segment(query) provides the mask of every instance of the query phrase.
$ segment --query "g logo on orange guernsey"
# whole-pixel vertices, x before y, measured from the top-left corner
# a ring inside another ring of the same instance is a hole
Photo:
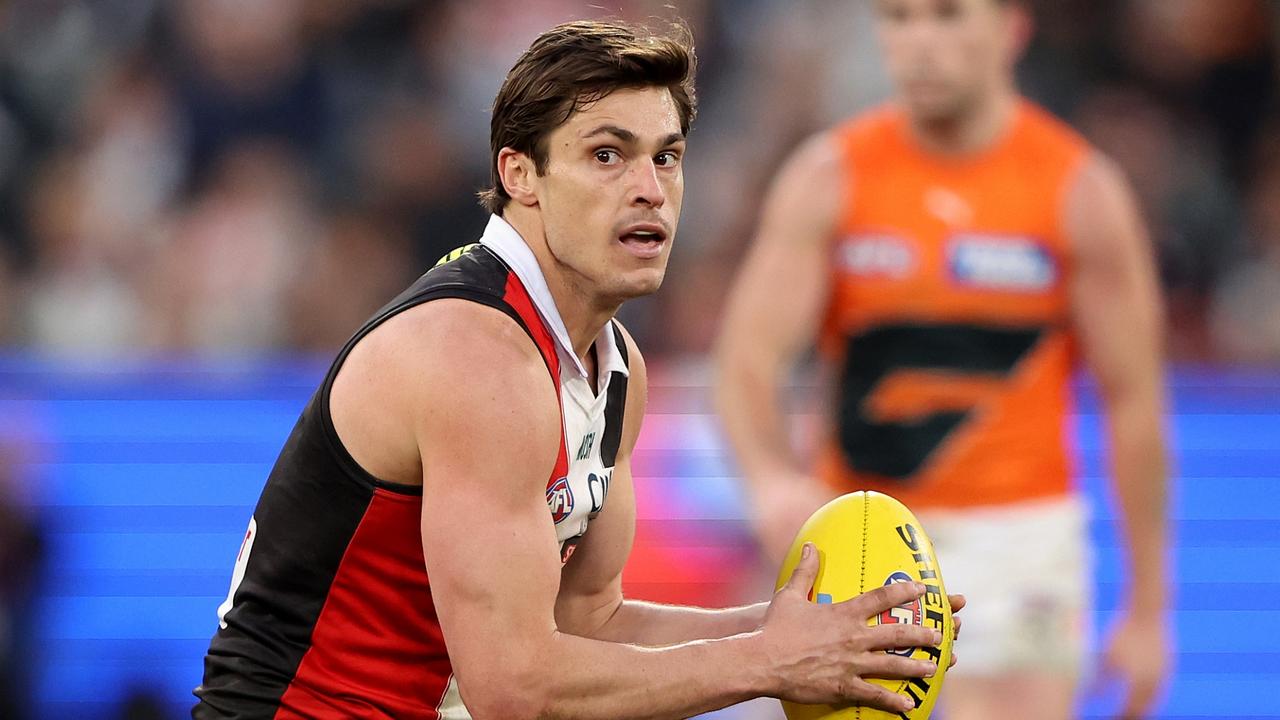
[[[841,382],[838,437],[847,463],[853,470],[889,479],[908,480],[918,473],[930,458],[980,407],[997,400],[1006,389],[1010,377],[1046,334],[1046,326],[990,326],[954,323],[878,325],[849,338]]]
[[[547,502],[555,524],[559,524],[572,513],[574,506],[574,497],[567,477],[562,477],[547,487],[546,494]]]

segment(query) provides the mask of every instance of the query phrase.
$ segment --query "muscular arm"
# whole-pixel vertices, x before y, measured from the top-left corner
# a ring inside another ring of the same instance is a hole
[[[1098,381],[1106,412],[1113,479],[1123,516],[1131,584],[1130,609],[1145,614],[1163,611],[1167,577],[1164,553],[1166,546],[1166,447],[1161,424],[1163,410],[1162,317],[1158,288],[1149,242],[1128,185],[1106,158],[1096,157],[1083,170],[1068,204],[1068,226],[1076,245],[1077,258],[1072,295],[1074,321],[1085,360]]]
[[[930,630],[913,626],[870,626],[867,619],[923,595],[923,585],[888,585],[844,603],[817,606],[806,599],[818,572],[817,553],[807,553],[787,587],[776,594],[761,629],[716,640],[700,640],[653,648],[579,637],[557,626],[556,602],[561,570],[559,549],[544,489],[559,449],[561,416],[554,384],[530,339],[500,311],[466,301],[443,299],[404,312],[381,326],[368,347],[375,371],[354,377],[385,415],[409,429],[414,449],[405,454],[395,442],[383,450],[403,465],[422,468],[421,539],[432,599],[461,697],[475,720],[684,718],[765,694],[805,703],[856,703],[896,711],[906,709],[904,698],[860,679],[922,677],[933,666],[880,651],[938,642]]]
[[[463,701],[477,720],[536,718],[678,718],[716,709],[755,696],[769,687],[754,649],[758,634],[678,645],[658,650],[582,638],[559,629],[554,610],[561,567],[556,537],[543,490],[556,458],[560,419],[555,389],[533,345],[509,319],[488,308],[459,301],[438,301],[423,308],[404,356],[413,369],[399,374],[407,407],[414,407],[424,475],[422,541],[433,597]]]
[[[623,598],[621,582],[622,570],[632,549],[635,521],[635,499],[630,460],[640,431],[647,399],[647,370],[642,356],[629,335],[624,333],[631,359],[623,434],[605,508],[591,525],[562,574],[556,605],[557,626],[563,631],[595,639],[649,646],[664,646],[693,640],[722,638],[756,630],[763,620],[768,603],[726,609],[711,609],[657,604]]]
[[[510,320],[492,309],[460,301],[440,300],[412,312],[413,323],[403,323],[402,341],[385,354],[385,371],[375,378],[400,390],[387,411],[405,414],[418,439],[424,477],[421,536],[433,600],[462,700],[476,720],[592,719],[630,720],[690,717],[754,697],[773,696],[811,704],[853,702],[899,713],[910,706],[909,699],[863,681],[862,677],[908,678],[933,673],[933,665],[880,651],[939,643],[937,631],[906,625],[870,627],[867,619],[923,595],[923,585],[903,583],[879,588],[846,602],[817,606],[806,599],[818,572],[817,554],[809,549],[787,586],[776,594],[760,629],[720,639],[691,641],[653,648],[581,637],[558,627],[556,605],[561,568],[557,541],[545,498],[545,480],[553,468],[560,440],[560,412],[554,387],[533,345]]]
[[[828,136],[819,136],[802,147],[783,169],[766,199],[757,236],[729,298],[722,332],[716,351],[718,375],[717,402],[721,420],[753,499],[765,550],[780,557],[793,533],[825,497],[790,444],[783,391],[787,373],[814,340],[828,294],[829,246],[837,223],[842,177],[837,146]]]

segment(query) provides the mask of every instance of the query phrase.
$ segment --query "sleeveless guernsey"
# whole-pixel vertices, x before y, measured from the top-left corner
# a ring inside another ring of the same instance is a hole
[[[435,612],[421,547],[422,488],[385,482],[367,473],[349,454],[336,433],[329,412],[329,393],[339,368],[358,341],[387,319],[414,306],[441,298],[458,298],[500,309],[531,336],[556,384],[562,410],[562,439],[555,468],[545,485],[548,510],[562,546],[562,561],[567,563],[590,520],[603,509],[620,441],[628,374],[626,347],[619,329],[611,321],[594,343],[600,382],[591,389],[531,251],[508,224],[494,216],[480,243],[449,256],[369,320],[344,347],[292,431],[258,501],[233,571],[231,592],[218,611],[219,627],[210,644],[193,718],[388,718],[418,720],[469,718],[453,680],[447,648]],[[473,508],[477,522],[485,522],[482,508]]]
[[[995,505],[1061,495],[1070,491],[1072,470],[1065,426],[1072,408],[1069,379],[1074,363],[1068,292],[1074,255],[1063,224],[1065,197],[1090,149],[1082,138],[1030,102],[1020,101],[1009,129],[990,150],[954,159],[926,153],[913,141],[903,112],[886,105],[834,130],[849,178],[831,261],[831,292],[821,333],[820,350],[837,367],[838,390],[832,425],[818,461],[818,474],[836,490],[873,489],[892,494],[914,509]]]

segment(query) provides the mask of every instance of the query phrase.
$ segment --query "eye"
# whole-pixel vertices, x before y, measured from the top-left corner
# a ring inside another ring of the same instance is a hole
[[[895,23],[901,23],[907,20],[909,13],[907,8],[900,2],[894,2],[891,0],[880,3],[880,10],[882,17]]]
[[[594,158],[600,163],[604,165],[612,165],[621,161],[621,156],[616,150],[608,149],[601,149],[594,152]]]
[[[675,151],[664,151],[655,157],[656,164],[660,167],[673,167],[678,164],[680,157]]]

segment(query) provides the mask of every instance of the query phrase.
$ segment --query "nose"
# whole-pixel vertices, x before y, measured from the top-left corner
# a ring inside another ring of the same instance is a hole
[[[931,18],[917,18],[914,22],[910,23],[904,32],[904,36],[908,46],[912,52],[913,59],[919,62],[931,62],[942,39],[940,35],[941,25]]]
[[[658,169],[651,158],[647,160],[634,164],[630,172],[632,187],[632,204],[657,208],[662,207],[665,202],[666,194],[658,175]]]

